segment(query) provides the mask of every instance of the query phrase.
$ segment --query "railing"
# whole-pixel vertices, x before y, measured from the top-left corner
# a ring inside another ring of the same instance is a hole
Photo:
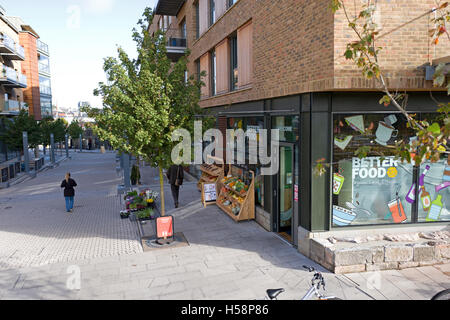
[[[18,79],[17,72],[13,69],[7,66],[3,65],[2,64],[1,77],[1,78],[14,82],[18,81]]]
[[[185,38],[169,38],[168,43],[167,41],[167,46],[170,47],[177,47],[186,48],[186,45],[187,43]]]
[[[37,49],[47,54],[47,55],[49,54],[49,50],[48,45],[38,39],[37,42]]]
[[[16,44],[16,49],[17,55],[21,57],[23,59],[25,59],[25,51],[24,46],[23,48],[20,44]]]
[[[52,94],[51,91],[51,87],[47,86],[40,85],[39,88],[41,94],[51,95]]]
[[[15,50],[15,44],[14,40],[5,34],[4,35],[0,35],[0,43],[4,46],[11,50],[13,53]]]
[[[38,64],[39,70],[39,72],[44,73],[50,74],[50,69],[49,65],[39,62]]]
[[[7,112],[19,112],[20,110],[20,102],[18,101],[12,100],[9,100],[5,101],[5,107],[4,111]]]
[[[26,75],[22,74],[19,74],[18,79],[18,83],[23,86],[27,87],[27,79]]]

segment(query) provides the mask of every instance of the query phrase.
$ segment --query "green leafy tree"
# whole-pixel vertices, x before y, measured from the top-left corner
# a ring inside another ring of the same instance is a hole
[[[53,118],[51,117],[44,117],[39,124],[40,132],[40,142],[41,142],[43,146],[44,154],[46,154],[46,147],[51,144],[50,143],[50,134],[52,133],[53,129]]]
[[[72,138],[77,139],[78,139],[80,134],[83,134],[83,129],[77,119],[76,121],[72,121],[71,123],[68,127],[68,133]]]
[[[25,110],[21,110],[18,116],[11,118],[6,117],[2,117],[2,122],[4,126],[4,129],[0,137],[3,142],[12,150],[19,151],[23,151],[23,133],[25,130],[28,134],[28,139],[29,147],[34,148],[40,143],[40,132],[38,124],[34,117],[28,114]]]
[[[193,128],[193,116],[202,112],[198,105],[201,84],[192,76],[185,82],[185,75],[187,60],[185,56],[173,65],[166,55],[166,40],[164,34],[158,30],[153,37],[148,31],[148,27],[152,24],[153,14],[151,8],[146,8],[142,18],[138,23],[139,30],[133,29],[133,39],[136,43],[138,55],[137,59],[131,59],[122,48],[118,47],[118,58],[106,58],[104,64],[104,70],[107,76],[108,83],[99,83],[99,88],[95,90],[94,94],[103,97],[103,109],[86,108],[82,110],[96,120],[95,132],[102,141],[107,140],[117,150],[142,157],[153,166],[159,168],[162,215],[165,215],[163,179],[163,169],[171,166],[171,152],[175,142],[171,141],[172,132],[177,129],[182,128],[189,130]]]

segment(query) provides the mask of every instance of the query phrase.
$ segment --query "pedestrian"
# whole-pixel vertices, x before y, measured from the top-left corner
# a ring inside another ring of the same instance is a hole
[[[77,185],[77,183],[71,177],[70,173],[66,173],[65,178],[62,182],[61,184],[61,188],[64,188],[64,195],[66,204],[66,208],[67,212],[73,212],[74,200],[75,191],[74,189]]]
[[[167,172],[167,177],[171,186],[172,195],[174,200],[175,205],[175,209],[179,207],[179,190],[181,185],[182,185],[184,177],[183,168],[181,165],[172,165]]]

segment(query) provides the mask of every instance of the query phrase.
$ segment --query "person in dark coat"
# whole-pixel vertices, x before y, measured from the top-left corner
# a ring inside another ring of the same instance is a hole
[[[167,177],[171,186],[172,195],[174,200],[175,206],[175,208],[178,208],[179,204],[179,190],[181,185],[182,185],[184,177],[183,168],[181,165],[172,165],[167,172]]]
[[[66,204],[66,208],[67,212],[73,212],[74,201],[75,189],[73,188],[77,186],[77,184],[74,180],[70,178],[70,173],[66,173],[65,178],[62,182],[61,184],[61,188],[64,188],[64,195]]]

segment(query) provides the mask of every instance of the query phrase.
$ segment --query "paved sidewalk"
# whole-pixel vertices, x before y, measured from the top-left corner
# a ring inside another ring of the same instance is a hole
[[[119,182],[115,173],[115,155],[111,153],[84,154],[72,153],[72,160],[63,161],[57,167],[38,174],[36,178],[0,191],[0,270],[42,265],[59,262],[142,252],[134,225],[127,220],[123,221],[119,218],[120,200],[116,194],[116,186]],[[65,204],[60,184],[66,172],[71,172],[73,177],[77,182],[74,213],[69,215],[65,210]]]
[[[323,272],[327,283],[327,292],[344,299],[429,299],[440,290],[450,287],[450,265],[373,273],[338,275],[331,274],[304,256],[273,233],[267,232],[254,221],[236,223],[215,206],[202,207],[194,184],[185,184],[180,203],[185,207],[172,212],[169,192],[167,203],[168,209],[175,217],[175,232],[183,232],[190,246],[143,252],[138,242],[136,227],[127,220],[121,220],[118,215],[119,201],[115,194],[118,181],[115,174],[114,154],[73,154],[72,160],[63,162],[58,168],[45,172],[33,180],[0,192],[0,264],[0,299],[227,299],[248,300],[264,298],[266,289],[283,287],[287,290],[279,299],[300,299],[309,286],[312,275],[303,269],[302,265],[311,265]],[[64,174],[69,169],[78,183],[75,213],[71,216],[64,212],[64,205],[59,184]],[[151,174],[147,175],[145,169],[144,174],[149,185],[155,185]],[[189,204],[189,199],[197,199]]]

